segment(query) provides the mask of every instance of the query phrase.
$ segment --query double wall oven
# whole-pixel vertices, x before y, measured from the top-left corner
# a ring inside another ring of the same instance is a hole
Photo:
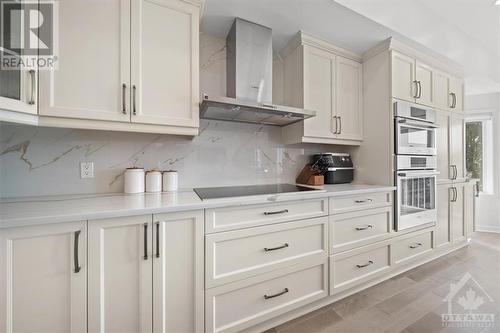
[[[395,101],[394,105],[395,149],[395,182],[397,189],[395,213],[395,230],[399,231],[411,228],[435,225],[437,220],[436,199],[437,183],[436,134],[436,115],[433,109],[402,101]]]

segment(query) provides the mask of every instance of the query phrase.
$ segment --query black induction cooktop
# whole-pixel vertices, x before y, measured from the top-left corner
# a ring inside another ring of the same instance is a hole
[[[202,200],[224,198],[260,195],[268,195],[298,192],[313,191],[320,191],[316,189],[298,185],[288,184],[267,184],[265,185],[232,186],[224,187],[195,188],[194,190]]]

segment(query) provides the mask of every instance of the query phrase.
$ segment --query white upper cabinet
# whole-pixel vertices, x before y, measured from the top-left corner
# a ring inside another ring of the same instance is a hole
[[[36,115],[38,111],[37,108],[37,100],[38,70],[35,68],[27,68],[21,65],[19,69],[0,69],[0,120],[8,120],[10,117],[4,110],[12,111],[22,113]],[[14,41],[10,41],[12,37],[22,40],[22,35],[23,27],[12,22],[9,25],[2,26],[3,40],[4,45],[8,47],[14,46]],[[17,4],[19,10],[23,10],[25,5],[21,2]],[[18,22],[22,22],[20,19]]]
[[[304,120],[304,136],[335,139],[335,127],[337,126],[335,122],[335,106],[333,103],[335,100],[335,94],[334,83],[331,78],[335,76],[335,56],[327,52],[308,47],[305,47],[304,54],[304,108],[316,111],[316,116],[310,119]]]
[[[440,180],[447,181],[452,179],[454,174],[454,170],[452,170],[450,157],[451,153],[450,147],[451,133],[450,134],[451,126],[451,115],[449,111],[436,110],[436,124],[438,127],[436,130],[436,145],[437,171],[439,172],[438,179]]]
[[[74,332],[82,333],[87,332],[87,248],[86,221],[29,227],[23,227],[0,230],[0,332],[50,332],[59,333]]]
[[[417,95],[417,89],[415,77],[415,59],[395,51],[392,51],[391,59],[392,61],[392,97],[404,100],[411,102],[414,102]]]
[[[449,94],[451,98],[450,109],[458,111],[463,111],[464,86],[464,83],[463,79],[457,78],[455,77],[451,77],[450,80],[449,90]]]
[[[433,106],[434,104],[433,87],[433,83],[432,79],[433,75],[433,69],[429,66],[422,62],[417,59],[415,63],[416,84],[418,89],[417,94],[416,101],[417,103],[429,106]]]
[[[295,143],[306,142],[315,143],[359,145],[363,139],[362,66],[359,57],[349,51],[339,48],[324,41],[300,32],[282,52],[284,60],[284,74],[283,85],[284,104],[307,109],[317,112],[315,117],[284,127],[283,134],[286,143]]]
[[[450,150],[452,179],[459,181],[464,181],[466,172],[465,171],[465,145],[464,134],[465,130],[464,119],[463,115],[459,114],[452,113],[450,122],[451,130]]]
[[[85,0],[72,0],[59,2],[59,44],[58,69],[50,71],[40,71],[40,115],[59,117],[130,122],[130,107],[127,99],[130,79],[130,0],[111,0],[92,5]]]
[[[133,0],[132,5],[132,90],[131,94],[132,114],[132,122],[161,125],[198,127],[199,123],[198,109],[199,93],[199,8],[183,1],[175,0]]]
[[[442,71],[434,70],[433,73],[432,80],[433,84],[433,88],[434,106],[439,109],[446,110],[450,109],[450,101],[452,100],[449,93],[450,89],[450,78],[448,74]]]
[[[356,140],[363,140],[363,124],[362,101],[362,64],[342,57],[337,57],[336,60],[336,115],[339,121],[339,125],[337,138],[341,139]]]

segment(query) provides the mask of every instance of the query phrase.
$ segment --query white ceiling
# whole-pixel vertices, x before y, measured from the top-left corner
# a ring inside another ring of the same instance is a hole
[[[338,45],[361,54],[383,40],[391,36],[409,38],[458,62],[464,66],[467,78],[467,92],[472,93],[481,93],[500,90],[500,6],[492,6],[493,0],[207,0],[201,30],[213,35],[225,38],[234,18],[239,17],[273,28],[273,43],[275,50],[282,49],[297,31],[302,30],[331,41]]]

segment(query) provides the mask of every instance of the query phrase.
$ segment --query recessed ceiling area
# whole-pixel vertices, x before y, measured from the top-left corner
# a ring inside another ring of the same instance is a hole
[[[461,64],[464,68],[466,79],[466,89],[469,94],[487,93],[500,91],[500,6],[494,6],[493,0],[299,0],[207,0],[201,28],[205,33],[225,38],[235,17],[240,17],[247,20],[270,27],[273,31],[273,46],[276,51],[282,49],[297,31],[302,30],[330,41],[340,46],[361,54],[390,36],[403,39],[408,38]]]

